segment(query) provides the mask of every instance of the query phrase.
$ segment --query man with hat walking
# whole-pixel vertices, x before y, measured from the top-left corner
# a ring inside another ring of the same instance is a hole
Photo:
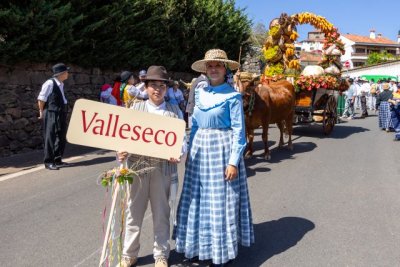
[[[38,100],[39,114],[40,112],[39,119],[43,120],[44,144],[44,162],[46,169],[53,170],[57,170],[61,167],[67,166],[68,164],[62,161],[62,158],[66,142],[66,126],[67,104],[67,100],[64,93],[64,82],[68,77],[69,67],[62,63],[58,63],[52,67],[53,77],[49,79],[43,84],[37,100]]]
[[[369,83],[367,79],[363,77],[360,79],[361,85],[360,94],[361,112],[361,118],[364,118],[368,116],[367,107],[367,94],[370,92],[371,88]]]

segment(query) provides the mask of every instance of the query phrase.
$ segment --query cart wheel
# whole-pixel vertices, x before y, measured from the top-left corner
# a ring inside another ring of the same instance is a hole
[[[335,97],[332,95],[330,95],[327,101],[327,103],[324,110],[323,117],[323,131],[325,135],[329,135],[332,131],[336,123],[337,119],[337,103]]]

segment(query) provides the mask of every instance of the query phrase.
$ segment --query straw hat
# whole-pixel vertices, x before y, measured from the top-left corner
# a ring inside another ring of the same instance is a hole
[[[382,85],[382,89],[384,90],[388,90],[390,87],[391,86],[387,83],[385,83]]]
[[[225,51],[218,49],[211,49],[211,50],[206,51],[204,59],[200,60],[197,61],[192,64],[191,68],[195,71],[203,73],[206,73],[206,63],[212,61],[216,61],[226,63],[229,68],[229,69],[233,70],[238,69],[240,65],[237,61],[229,60]]]

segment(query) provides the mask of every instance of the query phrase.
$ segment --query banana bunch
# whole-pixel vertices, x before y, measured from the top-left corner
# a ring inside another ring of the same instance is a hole
[[[298,60],[294,59],[290,61],[288,67],[292,69],[298,69],[300,68],[300,64]]]
[[[286,57],[289,58],[293,56],[294,56],[294,49],[290,48],[287,48],[285,52]]]
[[[295,47],[294,44],[287,44],[289,43],[285,44],[286,49],[293,49],[294,51]]]
[[[325,19],[324,17],[316,15],[312,13],[308,12],[303,12],[305,13],[301,13],[297,14],[297,20],[298,20],[300,24],[306,24],[304,23],[310,24],[318,29],[322,30],[325,33],[332,30],[333,28],[333,24],[332,24]]]
[[[290,33],[290,38],[292,41],[296,41],[299,35],[296,31],[292,31],[291,35]]]

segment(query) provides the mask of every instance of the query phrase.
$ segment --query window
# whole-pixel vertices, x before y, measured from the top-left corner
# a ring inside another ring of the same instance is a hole
[[[362,53],[362,54],[366,53],[366,52],[365,48],[356,48],[355,53]]]
[[[366,64],[363,62],[354,62],[353,65],[354,67],[358,67],[363,66]]]

